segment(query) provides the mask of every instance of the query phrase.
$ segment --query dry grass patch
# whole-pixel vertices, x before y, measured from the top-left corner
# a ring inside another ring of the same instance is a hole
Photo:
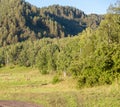
[[[63,78],[61,75],[62,81],[56,84],[52,84],[52,80],[54,76],[55,75],[41,75],[38,70],[30,68],[18,67],[11,68],[7,67],[5,68],[0,69],[0,100],[14,100],[31,102],[36,103],[43,105],[45,106],[43,107],[120,107],[120,94],[119,89],[120,91],[120,86],[119,82],[113,84],[109,86],[101,86],[97,87],[80,89],[80,90],[76,88],[76,80],[75,80],[71,77],[69,77]]]

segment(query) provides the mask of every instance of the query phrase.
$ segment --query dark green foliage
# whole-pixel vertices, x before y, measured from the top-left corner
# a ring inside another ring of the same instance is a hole
[[[87,31],[82,34],[85,36],[81,36],[81,41],[82,39],[81,45],[81,49],[80,56],[79,54],[76,60],[75,58],[71,66],[70,70],[75,76],[78,80],[78,86],[81,87],[87,86],[87,87],[91,86],[107,84],[112,84],[113,81],[120,79],[120,75],[119,73],[120,71],[118,62],[120,61],[119,55],[118,54],[120,50],[119,42],[120,38],[119,33],[120,35],[120,30],[118,30],[120,26],[118,23],[120,21],[119,14],[114,14],[110,13],[112,14],[107,14],[105,20],[101,22],[100,26],[99,27],[94,33],[94,34],[89,32],[89,29],[87,29]]]
[[[5,57],[4,52],[2,47],[0,50],[0,67],[4,66],[5,64]]]

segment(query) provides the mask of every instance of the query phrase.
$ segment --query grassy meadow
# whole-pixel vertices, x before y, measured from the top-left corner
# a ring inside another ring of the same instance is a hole
[[[120,107],[120,82],[118,81],[111,85],[101,86],[97,87],[80,89],[76,88],[76,81],[71,77],[60,77],[62,81],[56,84],[52,84],[52,82],[54,75],[49,74],[47,75],[41,75],[37,69],[21,67],[17,66],[9,67],[10,66],[6,67],[0,68],[0,100],[14,100],[37,103],[38,104],[43,105],[43,107]]]

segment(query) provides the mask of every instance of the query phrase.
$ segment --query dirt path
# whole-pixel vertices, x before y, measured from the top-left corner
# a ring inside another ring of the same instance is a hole
[[[35,104],[25,102],[13,101],[0,101],[0,107],[42,107],[44,106],[40,106]]]

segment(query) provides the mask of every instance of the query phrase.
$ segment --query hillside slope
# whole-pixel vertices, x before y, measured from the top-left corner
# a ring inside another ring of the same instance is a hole
[[[72,7],[55,5],[44,8],[38,8],[28,3],[23,0],[0,0],[0,46],[4,46],[6,45],[15,43],[27,40],[29,39],[32,40],[40,39],[44,37],[57,38],[55,37],[63,38],[61,37],[73,36],[84,30],[85,28],[90,27],[95,29],[100,23],[100,20],[101,22],[103,16],[100,16],[95,14],[87,15],[82,11]]]

